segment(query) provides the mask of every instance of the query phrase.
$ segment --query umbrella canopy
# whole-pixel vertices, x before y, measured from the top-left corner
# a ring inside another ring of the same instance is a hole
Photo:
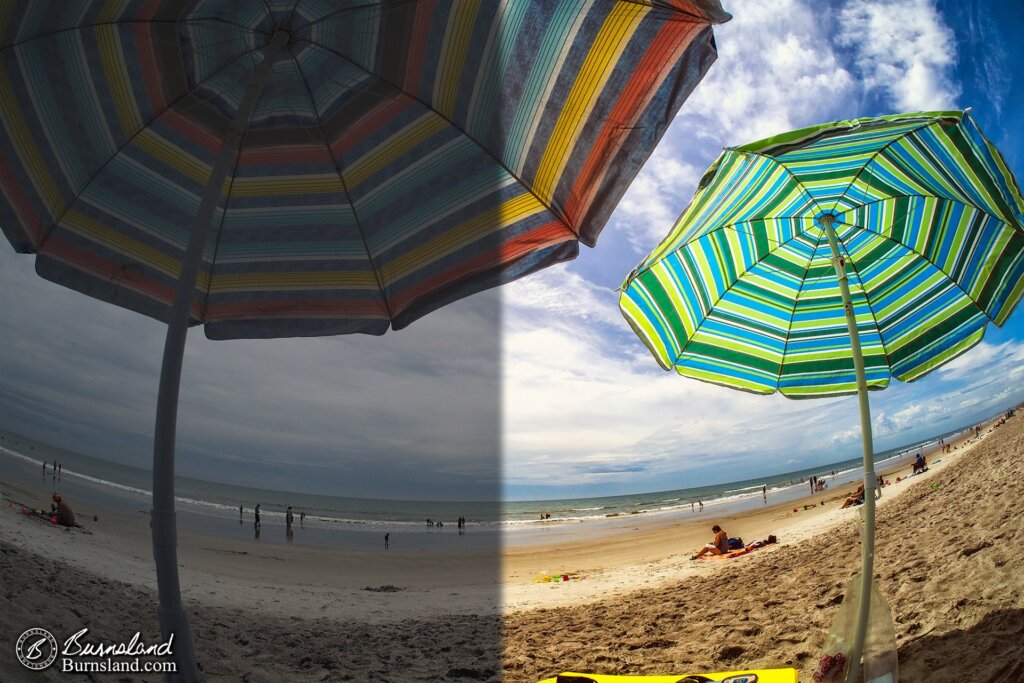
[[[187,326],[203,323],[210,338],[306,336],[349,333],[383,334],[459,298],[575,256],[580,242],[592,246],[618,200],[716,54],[711,24],[729,19],[717,0],[341,0],[329,3],[316,0],[158,0],[117,2],[7,2],[0,10],[0,228],[17,251],[35,254],[38,274],[89,295],[168,322],[154,440],[152,527],[163,636],[173,634],[180,675],[199,679],[178,583],[174,505],[174,444],[179,383]]]
[[[0,162],[0,225],[17,252],[35,252],[40,276],[165,321],[202,196],[258,63],[274,63],[231,156],[214,207],[190,310],[190,324],[205,323],[210,338],[303,336],[357,332],[382,334],[450,301],[576,255],[578,241],[592,246],[615,204],[716,54],[710,24],[728,18],[715,0],[557,2],[534,0],[484,4],[467,0],[366,2],[169,0],[153,2],[8,3],[0,15],[0,147],[8,151]],[[284,33],[279,53],[267,57],[274,34]]]
[[[856,385],[840,289],[822,219],[831,220],[846,268],[869,389],[884,389],[891,377],[910,382],[967,350],[982,339],[986,322],[1004,323],[1024,293],[1024,206],[1019,189],[1001,157],[965,112],[941,112],[846,121],[810,128],[724,151],[701,180],[699,190],[668,236],[626,279],[620,301],[621,311],[661,365],[687,376],[761,394],[779,392],[793,399],[854,393]]]
[[[1024,204],[1019,187],[996,148],[986,140],[967,112],[936,112],[861,119],[816,126],[726,150],[702,178],[697,193],[664,241],[628,276],[622,287],[619,309],[661,365],[683,375],[755,393],[801,398],[859,393],[864,467],[864,530],[861,587],[847,681],[856,681],[871,608],[875,485],[868,390],[887,387],[891,377],[911,382],[980,342],[987,322],[1004,323],[1024,294]]]

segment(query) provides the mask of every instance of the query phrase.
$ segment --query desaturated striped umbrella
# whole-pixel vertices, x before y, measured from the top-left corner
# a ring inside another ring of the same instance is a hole
[[[681,375],[760,394],[780,393],[793,399],[859,393],[863,436],[865,499],[865,535],[862,549],[863,587],[852,661],[858,662],[867,622],[872,568],[875,478],[867,391],[886,388],[891,378],[912,382],[980,342],[987,322],[1003,325],[1024,294],[1024,204],[1019,187],[997,149],[982,134],[967,112],[954,111],[890,116],[829,123],[725,150],[701,179],[697,193],[666,238],[624,281],[619,304],[623,315],[663,368],[676,370]]]
[[[177,394],[187,325],[203,324],[208,338],[305,336],[350,333],[383,334],[458,298],[576,256],[579,242],[592,246],[618,200],[716,54],[711,25],[729,19],[717,0],[261,0],[98,0],[75,2],[4,2],[0,16],[0,226],[16,251],[35,254],[38,274],[99,299],[169,322],[155,434],[153,531],[164,637],[174,631],[183,675],[197,678],[177,577],[173,489]]]

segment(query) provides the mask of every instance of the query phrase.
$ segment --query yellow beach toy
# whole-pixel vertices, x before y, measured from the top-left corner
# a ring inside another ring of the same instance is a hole
[[[567,672],[560,674],[556,677],[543,680],[538,683],[709,683],[797,683],[798,677],[797,670],[790,668],[783,669],[739,670],[726,672],[695,674],[654,675],[648,676],[612,675]]]

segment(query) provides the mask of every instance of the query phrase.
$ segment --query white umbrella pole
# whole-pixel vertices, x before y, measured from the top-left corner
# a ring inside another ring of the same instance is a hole
[[[866,377],[862,352],[845,269],[845,262],[839,250],[838,241],[831,216],[824,216],[819,220],[834,254],[833,262],[837,275],[844,304],[846,320],[849,332],[858,391],[863,445],[864,493],[862,552],[862,569],[860,601],[858,607],[855,635],[846,682],[856,683],[860,670],[860,660],[865,642],[870,610],[870,603],[872,591],[875,519],[875,498],[876,478],[873,465],[873,447]]]
[[[154,438],[152,536],[159,594],[159,617],[162,635],[165,641],[174,636],[172,648],[178,674],[167,678],[189,681],[202,681],[196,662],[187,616],[181,600],[176,547],[175,484],[175,445],[177,410],[184,349],[199,266],[213,217],[230,166],[238,150],[242,136],[266,83],[272,74],[273,64],[288,42],[288,34],[278,31],[264,53],[264,59],[254,70],[245,94],[212,168],[200,205],[176,285],[174,299],[168,323],[159,387]]]

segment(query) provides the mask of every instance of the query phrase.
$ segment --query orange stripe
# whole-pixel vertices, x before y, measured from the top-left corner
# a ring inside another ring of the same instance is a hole
[[[475,274],[483,273],[498,267],[509,265],[524,256],[561,243],[575,241],[575,236],[559,221],[551,221],[481,254],[473,259],[463,262],[429,279],[417,283],[412,288],[389,297],[393,314],[399,314],[431,295]]]
[[[565,212],[571,225],[576,225],[592,204],[601,183],[623,142],[643,111],[647,103],[671,72],[671,66],[677,63],[680,54],[687,49],[694,33],[706,25],[673,21],[666,23],[655,38],[623,90],[593,146],[566,201]]]

